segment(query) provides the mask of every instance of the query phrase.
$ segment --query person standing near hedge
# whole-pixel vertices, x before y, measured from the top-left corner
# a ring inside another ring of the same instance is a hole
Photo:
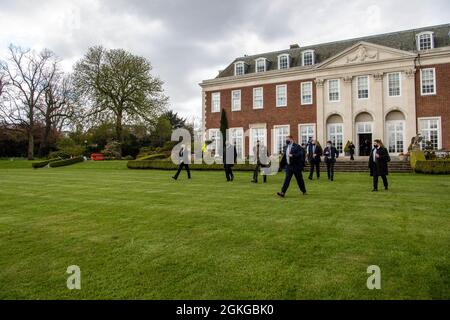
[[[258,176],[260,172],[262,167],[266,167],[268,164],[268,159],[267,150],[265,146],[261,144],[259,140],[258,140],[256,145],[253,149],[253,153],[256,158],[256,166],[254,171],[253,172],[253,177],[252,182],[254,183],[258,183]],[[263,171],[263,183],[267,183],[267,175],[264,169]]]
[[[226,142],[225,151],[223,157],[224,168],[227,181],[229,182],[234,180],[234,176],[232,170],[232,168],[237,161],[237,150],[235,145],[233,145],[228,141]]]
[[[355,144],[354,146],[353,142],[350,142],[349,146],[348,147],[350,155],[350,160],[354,161],[352,160],[354,160],[355,148]]]
[[[186,169],[188,177],[188,179],[191,179],[191,176],[189,166],[189,153],[186,149],[184,144],[182,144],[179,153],[179,160],[180,162],[178,170],[176,174],[172,178],[176,181],[178,177],[184,166],[185,170]]]
[[[332,181],[334,180],[334,166],[336,162],[336,158],[340,157],[339,156],[339,153],[335,147],[333,146],[331,141],[327,141],[327,146],[324,150],[324,154],[325,162],[327,167],[327,171],[328,179]]]
[[[388,151],[384,146],[380,139],[376,139],[374,142],[372,151],[370,153],[369,160],[369,164],[370,174],[373,178],[373,192],[378,191],[378,176],[382,178],[385,190],[388,190],[388,182],[387,178],[388,172],[388,163],[391,160]]]

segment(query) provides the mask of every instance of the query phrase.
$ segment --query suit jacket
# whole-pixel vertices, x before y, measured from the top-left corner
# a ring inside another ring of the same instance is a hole
[[[307,147],[308,159],[309,161],[314,160],[318,162],[322,161],[321,160],[320,156],[321,157],[323,153],[322,147],[320,145],[316,144],[315,147],[315,152],[313,152],[313,144],[309,144]],[[316,156],[315,157],[312,155],[316,154]]]
[[[339,156],[339,154],[336,148],[332,146],[331,148],[326,147],[324,150],[324,154],[325,160],[326,161],[336,162],[336,158],[340,157]],[[331,158],[328,157],[332,156],[331,157]]]
[[[234,166],[233,165],[237,162],[237,151],[236,146],[232,145],[230,145],[225,148],[225,151],[223,155],[223,161],[224,165]],[[232,154],[233,163],[227,163],[227,158],[231,157],[228,155]]]
[[[384,175],[388,175],[388,162],[391,160],[388,152],[386,148],[385,147],[381,147],[377,149],[375,148],[374,147],[370,153],[369,158],[369,164],[370,174],[371,176],[376,175],[380,176]],[[376,152],[379,156],[374,162],[373,158],[373,153]]]
[[[291,151],[290,151],[292,155],[289,160],[289,166],[297,168],[303,169],[305,164],[305,152],[303,148],[299,145],[295,143],[293,143],[291,147]],[[283,156],[280,163],[282,167],[287,165],[286,153],[287,147],[287,146],[283,146]]]

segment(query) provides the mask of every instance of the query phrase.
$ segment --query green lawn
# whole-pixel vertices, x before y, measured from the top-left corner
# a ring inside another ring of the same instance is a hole
[[[391,190],[387,192],[371,193],[371,178],[365,174],[337,174],[335,182],[307,180],[308,196],[301,196],[293,183],[284,200],[274,195],[280,188],[283,176],[270,177],[267,185],[250,183],[251,173],[237,173],[234,183],[227,183],[222,172],[193,172],[193,181],[187,181],[185,171],[177,182],[169,178],[174,172],[127,170],[125,162],[82,163],[68,167],[32,170],[26,161],[0,161],[0,299],[108,299],[363,299],[450,299],[450,247],[449,176],[394,174],[390,176]],[[81,290],[67,290],[66,285],[68,265],[78,265],[81,269]],[[368,290],[366,285],[368,265],[378,265],[381,269],[381,290]]]

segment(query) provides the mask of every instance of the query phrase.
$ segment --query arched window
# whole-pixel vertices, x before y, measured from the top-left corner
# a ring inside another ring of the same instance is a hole
[[[434,48],[434,41],[433,32],[431,32],[427,31],[429,32],[424,32],[417,34],[417,49],[418,51],[429,50]]]
[[[305,66],[310,66],[315,64],[314,50],[307,50],[302,52],[302,65]]]
[[[289,69],[290,65],[290,58],[289,54],[282,54],[278,56],[278,69],[280,70],[285,69]]]
[[[259,58],[255,60],[255,70],[258,74],[260,72],[264,72],[266,71],[267,63],[267,59],[265,58]]]

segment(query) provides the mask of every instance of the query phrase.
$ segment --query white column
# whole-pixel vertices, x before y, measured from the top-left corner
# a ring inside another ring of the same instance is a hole
[[[350,76],[343,78],[344,86],[342,93],[342,97],[344,102],[343,121],[344,132],[343,143],[343,147],[345,147],[347,141],[353,141],[353,133],[354,129],[353,116],[353,108],[352,85],[352,81],[354,79]]]
[[[322,144],[324,142],[326,134],[326,131],[324,115],[324,80],[322,79],[317,79],[315,80],[316,86],[316,114],[317,118],[315,138]]]
[[[405,122],[404,147],[403,153],[406,153],[412,137],[415,137],[417,133],[416,112],[416,103],[415,96],[416,92],[415,87],[415,77],[416,69],[408,69],[405,73],[405,84],[402,86],[406,96],[406,106],[404,106],[407,112]]]
[[[374,78],[373,93],[371,97],[374,101],[374,106],[375,108],[374,113],[375,117],[374,122],[373,134],[372,139],[380,139],[384,141],[384,134],[385,128],[384,130],[385,121],[383,93],[383,73],[378,73],[373,76]]]

